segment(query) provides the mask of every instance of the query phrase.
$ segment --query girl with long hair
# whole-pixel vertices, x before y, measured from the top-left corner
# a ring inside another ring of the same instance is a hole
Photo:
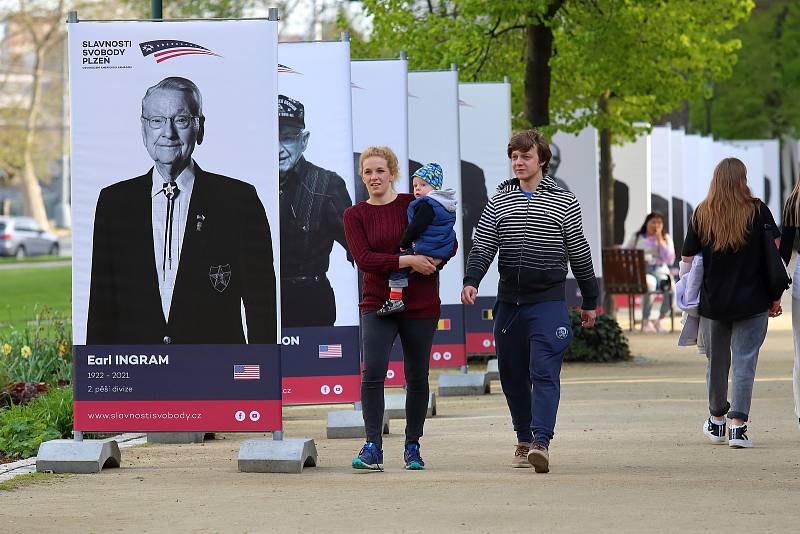
[[[399,178],[398,159],[389,147],[369,147],[360,155],[359,170],[369,196],[367,200],[348,208],[344,213],[344,229],[349,248],[363,277],[360,302],[362,349],[364,367],[361,386],[361,399],[367,441],[352,462],[352,468],[383,471],[382,433],[384,409],[384,385],[391,349],[395,340],[399,336],[403,347],[406,384],[406,421],[404,459],[405,468],[411,470],[423,469],[425,464],[421,457],[419,440],[422,435],[429,401],[429,370],[430,352],[440,313],[440,300],[438,292],[438,271],[443,259],[421,255],[397,255],[397,246],[408,225],[408,209],[415,195],[395,192],[393,184]],[[389,297],[389,274],[402,268],[411,268],[404,294],[407,299],[404,311],[384,316],[376,314]]]
[[[669,288],[671,284],[671,278],[669,269],[675,260],[675,250],[673,240],[666,231],[663,216],[660,212],[653,212],[647,215],[641,228],[625,243],[624,247],[630,249],[643,249],[646,265],[646,279],[648,290],[652,291]],[[653,293],[647,293],[642,296],[642,330],[646,332],[662,332],[661,322],[671,311],[672,299],[665,293],[663,297],[658,321],[650,320],[653,297]]]
[[[707,378],[710,417],[703,423],[703,432],[712,443],[722,444],[726,442],[726,416],[730,421],[726,443],[732,448],[752,447],[752,442],[746,434],[758,355],[766,335],[768,318],[781,314],[780,301],[781,293],[771,294],[765,268],[765,239],[774,240],[779,234],[771,213],[762,201],[753,197],[747,183],[747,168],[737,158],[725,158],[715,168],[707,197],[697,206],[688,229],[682,252],[684,261],[691,262],[695,255],[702,254],[704,268],[699,303],[700,325],[708,359]],[[728,403],[728,377],[730,371],[732,376],[731,399]]]
[[[800,180],[798,180],[786,202],[783,213],[780,249],[781,256],[785,264],[789,264],[800,224]],[[795,282],[792,286],[792,326],[794,343],[793,387],[795,415],[798,419],[798,424],[800,428],[800,284],[796,281],[800,280],[800,261],[798,261],[793,278]]]

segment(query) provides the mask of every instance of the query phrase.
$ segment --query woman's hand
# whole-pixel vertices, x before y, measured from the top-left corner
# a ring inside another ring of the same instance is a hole
[[[414,271],[424,275],[430,275],[436,272],[437,263],[434,263],[434,259],[423,255],[410,255],[406,256],[400,256],[399,263],[400,268],[409,267]]]
[[[777,317],[781,315],[782,313],[781,301],[777,300],[772,303],[769,312],[769,317]]]

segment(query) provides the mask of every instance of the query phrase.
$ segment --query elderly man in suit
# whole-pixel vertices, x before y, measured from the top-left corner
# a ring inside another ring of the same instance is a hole
[[[203,170],[192,157],[195,146],[203,142],[205,127],[201,92],[191,80],[170,76],[147,90],[142,101],[141,126],[143,142],[155,166],[141,176],[116,183],[101,190],[95,214],[90,296],[86,344],[228,344],[277,342],[277,304],[270,230],[265,211],[252,184]],[[248,332],[245,337],[241,312],[243,304]]]

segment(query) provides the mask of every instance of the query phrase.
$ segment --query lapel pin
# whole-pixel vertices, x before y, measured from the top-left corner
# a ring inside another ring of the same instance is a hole
[[[205,221],[205,216],[199,213],[196,217],[196,231],[199,232],[202,230],[204,219]]]

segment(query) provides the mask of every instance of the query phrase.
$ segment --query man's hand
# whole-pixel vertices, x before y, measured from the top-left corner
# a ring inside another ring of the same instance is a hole
[[[782,313],[782,307],[779,300],[772,302],[769,312],[769,317],[777,317],[781,315]]]
[[[587,328],[591,328],[594,326],[596,318],[596,310],[581,310],[581,317],[582,321],[581,326]]]
[[[462,304],[469,305],[474,305],[475,301],[478,291],[474,286],[466,286],[462,289],[461,296],[461,300]]]

